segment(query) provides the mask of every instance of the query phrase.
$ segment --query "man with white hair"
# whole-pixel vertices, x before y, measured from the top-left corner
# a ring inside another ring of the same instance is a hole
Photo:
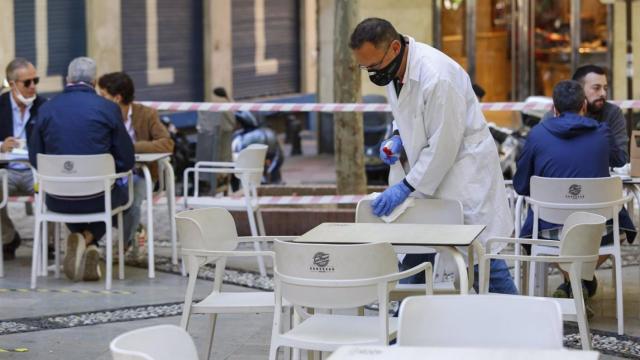
[[[20,149],[25,146],[39,108],[47,100],[37,95],[37,86],[39,78],[35,67],[26,58],[16,58],[7,65],[6,72],[5,86],[10,87],[10,91],[0,95],[0,152],[11,152],[15,149]],[[6,165],[8,176],[8,193],[13,196],[33,194],[33,178],[29,165],[19,162],[13,162]],[[21,241],[20,237],[8,215],[7,207],[0,209],[0,217],[2,222],[3,256],[6,261],[15,258],[15,252]],[[0,187],[0,197],[3,191]]]
[[[37,168],[37,154],[77,155],[110,154],[114,157],[117,172],[123,172],[132,169],[135,163],[133,144],[124,125],[119,107],[114,103],[98,95],[95,90],[96,80],[96,64],[91,58],[80,57],[73,60],[68,67],[67,84],[63,92],[44,105],[40,110],[31,135],[29,146],[30,163]],[[63,266],[65,274],[69,279],[76,281],[83,280],[87,281],[98,280],[100,276],[98,264],[99,258],[97,243],[106,231],[104,222],[79,224],[67,224],[71,234],[67,240],[67,246]],[[53,211],[67,213],[83,213],[100,212],[104,210],[104,194],[86,199],[72,199],[50,196],[46,198],[46,206]],[[112,207],[121,206],[128,201],[127,185],[117,181],[111,192]]]

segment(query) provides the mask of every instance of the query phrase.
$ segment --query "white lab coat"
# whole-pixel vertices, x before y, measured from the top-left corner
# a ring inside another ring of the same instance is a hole
[[[394,128],[398,129],[408,158],[408,167],[403,169],[398,161],[391,168],[390,183],[394,183],[406,176],[407,181],[416,189],[414,196],[458,200],[463,204],[465,224],[482,224],[488,226],[479,238],[483,243],[492,236],[511,236],[513,226],[500,167],[498,151],[487,126],[467,73],[453,60],[434,48],[408,37],[408,60],[402,88],[398,99],[393,82],[386,87],[394,118]],[[499,251],[503,246],[499,246],[493,251]]]

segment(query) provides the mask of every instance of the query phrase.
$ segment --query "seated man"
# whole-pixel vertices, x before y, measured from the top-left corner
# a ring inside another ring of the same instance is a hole
[[[514,175],[513,184],[517,193],[521,195],[530,195],[529,185],[531,176],[558,178],[588,178],[609,177],[609,160],[612,138],[609,125],[584,116],[587,106],[587,100],[581,84],[572,80],[559,82],[554,88],[553,99],[555,117],[546,120],[533,128],[529,134]],[[539,220],[540,238],[557,239],[562,225],[549,223]],[[634,226],[625,209],[620,212],[620,227],[625,229],[628,241],[633,241],[636,234]],[[533,214],[530,208],[521,232],[522,237],[531,237],[533,225]],[[565,275],[565,283],[559,287],[554,296],[565,297],[570,295],[570,286]],[[584,282],[590,297],[594,295],[597,285],[595,280]],[[609,244],[614,240],[611,233],[602,238],[602,245]],[[607,256],[601,256],[598,265],[605,261]]]
[[[156,110],[142,105],[133,103],[135,91],[132,79],[125,72],[114,72],[102,76],[98,81],[98,86],[100,95],[116,103],[120,108],[125,127],[134,145],[135,153],[172,153],[174,144],[167,129],[160,121]],[[135,174],[134,179],[134,198],[129,216],[124,218],[124,234],[125,248],[134,243],[133,249],[137,249],[134,242],[135,231],[140,221],[140,205],[146,194],[144,178],[141,174]],[[154,181],[158,179],[158,169],[157,164],[153,163],[150,168],[151,174]]]
[[[37,87],[39,80],[36,69],[29,61],[23,58],[16,58],[9,63],[6,68],[6,79],[11,90],[0,96],[0,152],[10,152],[14,149],[25,146],[33,125],[34,120],[40,107],[46,100],[37,94]],[[9,195],[33,195],[33,179],[31,170],[27,163],[13,162],[7,165],[8,185]],[[20,237],[8,215],[7,206],[0,210],[0,215],[2,223],[3,255],[5,260],[15,259],[15,252],[21,241]],[[0,187],[0,196],[3,191]]]
[[[135,161],[133,145],[122,120],[120,109],[112,102],[97,95],[94,88],[96,80],[96,64],[91,58],[79,57],[71,62],[68,69],[67,84],[63,92],[41,107],[29,143],[29,155],[31,164],[37,169],[37,154],[72,155],[111,154],[115,160],[116,172],[124,172],[133,168]],[[65,274],[70,280],[98,280],[100,276],[98,264],[99,258],[97,243],[106,231],[104,222],[80,224],[67,224],[68,229],[72,232],[67,240],[67,246],[63,265]],[[46,204],[49,209],[57,212],[78,214],[104,211],[104,196],[100,195],[86,199],[72,199],[47,196]],[[111,192],[112,207],[124,205],[128,199],[127,186],[121,181],[117,181]]]

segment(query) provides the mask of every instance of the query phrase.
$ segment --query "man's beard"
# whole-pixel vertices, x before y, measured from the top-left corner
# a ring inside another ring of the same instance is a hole
[[[597,99],[592,102],[588,102],[587,107],[587,109],[588,113],[592,114],[596,114],[601,112],[604,107],[606,101],[607,100],[603,97]]]

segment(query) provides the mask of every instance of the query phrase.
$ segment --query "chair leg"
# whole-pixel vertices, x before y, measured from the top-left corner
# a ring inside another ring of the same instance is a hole
[[[123,230],[123,214],[121,211],[118,215],[118,240],[119,270],[119,279],[122,280],[124,279],[124,240],[123,235],[124,237]]]
[[[40,261],[39,256],[40,258],[40,247],[41,225],[42,224],[36,216],[34,231],[34,237],[32,255],[32,261],[31,282],[30,286],[32,290],[36,288],[36,284],[38,272],[38,265]]]
[[[215,329],[217,317],[217,313],[216,315],[215,313],[210,315],[210,322],[209,337],[209,341],[207,349],[207,360],[211,359],[212,355],[211,354],[213,345]]]
[[[105,289],[110,291],[112,283],[112,252],[112,245],[113,235],[111,218],[110,216],[105,220],[106,228],[106,270]]]
[[[61,227],[59,222],[56,222],[54,226],[54,257],[55,271],[54,269],[55,278],[60,278],[60,229]]]
[[[48,268],[48,222],[43,220],[42,225],[43,228],[40,239],[41,239],[41,261],[40,276],[48,276],[48,271],[47,266]]]
[[[623,336],[624,332],[624,320],[623,299],[622,274],[621,259],[614,256],[615,260],[615,282],[616,302],[616,306],[618,334]]]
[[[3,254],[3,246],[0,246],[0,274],[0,278],[4,277],[4,273]],[[2,240],[2,231],[1,220],[0,222],[0,245],[3,243]]]
[[[247,214],[251,232],[252,236],[259,236],[258,230],[256,226],[256,221],[254,211],[249,207],[247,207]],[[261,276],[266,276],[266,270],[264,262],[264,258],[261,256],[257,256],[257,260],[260,273]],[[254,242],[254,247],[255,251],[261,251],[261,248],[259,242]]]
[[[575,266],[575,271],[570,271],[571,286],[574,297],[577,319],[581,341],[582,349],[585,350],[591,350],[591,336],[589,330],[588,320],[586,314],[585,304],[582,289],[582,283],[579,274],[579,267]]]
[[[529,270],[528,291],[528,295],[530,296],[534,296],[535,292],[535,283],[536,267],[536,263],[534,262],[529,262]]]

